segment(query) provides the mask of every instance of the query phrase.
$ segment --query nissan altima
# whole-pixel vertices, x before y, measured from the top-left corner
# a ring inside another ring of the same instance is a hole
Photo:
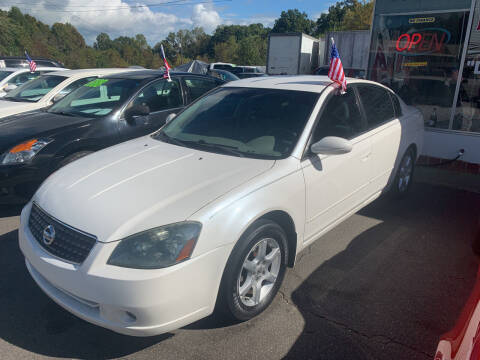
[[[259,314],[269,306],[279,289],[287,267],[294,266],[297,254],[331,228],[378,197],[387,189],[399,196],[405,195],[411,186],[415,162],[422,149],[423,119],[417,110],[407,106],[390,90],[373,82],[350,79],[347,92],[343,95],[325,76],[253,78],[232,82],[212,91],[184,109],[157,132],[98,152],[67,165],[48,177],[22,212],[19,239],[28,270],[41,289],[57,303],[80,318],[120,333],[141,336],[160,334],[189,324],[216,311],[235,320],[247,320]]]

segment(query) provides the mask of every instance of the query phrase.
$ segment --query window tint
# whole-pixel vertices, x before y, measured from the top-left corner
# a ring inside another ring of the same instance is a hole
[[[58,93],[64,94],[68,94],[74,90],[96,79],[98,77],[90,77],[86,78],[83,78],[79,80],[75,81],[67,86]]]
[[[349,139],[353,138],[361,133],[365,130],[361,113],[358,106],[354,90],[352,87],[349,87],[346,94],[342,95],[335,95],[330,97],[322,112],[316,128],[314,132],[312,141],[314,143],[328,136],[334,136]]]
[[[190,78],[186,78],[185,82],[188,91],[190,95],[190,99],[192,102],[204,94],[217,86],[217,82],[213,79]]]
[[[378,86],[366,85],[359,85],[357,88],[366,113],[369,128],[373,128],[385,122],[395,118],[395,114],[391,99],[388,91]]]
[[[51,91],[55,87],[66,79],[66,78],[62,76],[50,75],[44,75],[23,85],[13,90],[6,95],[4,99],[13,99],[17,101],[21,101],[36,102],[40,100],[43,96]]]
[[[117,79],[113,78],[109,79],[101,78],[97,78],[79,87],[57,103],[52,106],[48,111],[53,113],[72,114],[70,115],[89,117],[99,117],[107,115],[124,104],[127,99],[140,87],[140,80],[130,79]]]
[[[317,93],[271,89],[241,88],[219,88],[187,108],[163,128],[161,132],[156,135],[159,140],[168,140],[176,139],[175,143],[183,143],[187,146],[204,150],[230,154],[232,153],[255,158],[283,158],[289,156],[294,148],[318,99]]]
[[[11,72],[13,71],[0,71],[0,81],[4,79],[13,73]]]
[[[38,78],[40,75],[40,71],[39,73],[38,71],[33,73],[27,72],[19,74],[11,78],[8,82],[8,84],[13,84],[17,86],[20,86],[29,81]]]
[[[170,82],[163,80],[158,81],[144,88],[134,101],[134,104],[140,104],[148,106],[151,113],[159,111],[183,106],[183,104],[180,87],[178,79],[172,79],[172,81]]]

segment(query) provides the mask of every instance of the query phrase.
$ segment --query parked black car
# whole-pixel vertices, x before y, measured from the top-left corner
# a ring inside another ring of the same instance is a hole
[[[163,125],[170,114],[179,112],[182,108],[215,87],[224,83],[222,80],[208,76],[188,73],[171,73],[172,82],[163,79],[163,72],[149,70],[121,73],[102,78],[98,78],[80,87],[46,110],[4,118],[0,120],[0,204],[26,203],[44,179],[58,168],[90,153],[130,139],[145,135],[155,131]]]

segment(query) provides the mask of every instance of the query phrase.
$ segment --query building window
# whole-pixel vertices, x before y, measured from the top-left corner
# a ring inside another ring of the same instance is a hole
[[[458,86],[458,92],[455,111],[451,125],[453,130],[469,132],[480,132],[480,2],[477,2],[473,21],[471,31],[469,43],[463,69],[463,75]]]
[[[454,11],[456,12],[401,15],[376,15],[374,23],[368,73],[368,77],[390,87],[408,104],[417,107],[422,113],[427,127],[447,129],[452,128],[451,120],[454,107],[458,78],[469,15],[469,11]],[[462,103],[461,98],[456,104]]]

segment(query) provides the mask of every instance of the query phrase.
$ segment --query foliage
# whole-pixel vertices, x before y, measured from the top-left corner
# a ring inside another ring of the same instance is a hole
[[[185,29],[169,33],[165,39],[158,42],[151,48],[144,35],[138,34],[132,37],[122,36],[112,39],[105,33],[99,33],[92,47],[87,45],[82,35],[70,24],[55,23],[51,27],[22,12],[14,6],[8,11],[0,11],[0,54],[22,56],[26,48],[31,56],[51,58],[64,63],[67,68],[124,67],[131,65],[138,65],[148,68],[158,68],[162,65],[160,45],[163,44],[169,63],[174,66],[196,59],[208,62],[218,61],[235,63],[240,65],[265,65],[266,61],[268,34],[272,32],[301,32],[311,35],[319,35],[334,30],[353,30],[368,29],[370,25],[374,1],[364,0],[343,0],[333,5],[315,21],[311,20],[306,13],[294,8],[283,12],[275,22],[273,29],[266,27],[262,24],[238,25],[219,25],[211,36],[201,28]]]
[[[280,18],[276,20],[272,32],[277,33],[298,32],[302,32],[309,35],[313,35],[315,24],[312,20],[310,20],[305,12],[301,12],[297,9],[293,9],[286,11],[282,11]]]
[[[355,30],[364,30],[370,28],[372,18],[374,1],[368,0],[344,0],[346,1],[341,1],[329,7],[328,12],[322,13],[316,22],[316,29],[315,33],[317,36],[330,31]]]

